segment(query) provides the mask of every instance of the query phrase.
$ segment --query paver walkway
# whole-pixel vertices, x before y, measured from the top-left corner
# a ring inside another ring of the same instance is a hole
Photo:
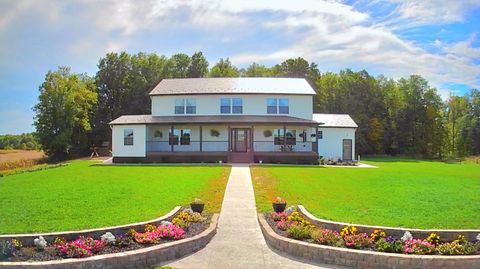
[[[292,258],[286,257],[286,254],[279,255],[268,247],[261,232],[257,217],[253,187],[251,181],[250,169],[248,165],[238,165],[232,167],[225,193],[218,225],[217,233],[206,247],[198,252],[179,260],[173,262],[167,265],[175,268],[190,269],[210,268],[215,269],[220,268],[224,269],[231,268],[322,268]],[[327,268],[340,268],[330,266]]]

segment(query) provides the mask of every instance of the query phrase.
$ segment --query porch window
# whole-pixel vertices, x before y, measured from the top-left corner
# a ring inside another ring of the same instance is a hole
[[[231,112],[231,99],[229,98],[221,98],[221,104],[220,111],[221,109],[221,114],[230,114]]]
[[[196,114],[196,100],[194,99],[186,99],[186,114]]]
[[[191,130],[189,129],[181,129],[180,132],[180,144],[183,145],[190,145],[190,136]]]
[[[320,131],[320,129],[317,133],[318,140],[319,139],[323,139],[323,131]]]
[[[179,131],[178,129],[174,129],[173,132],[173,134],[171,130],[170,129],[169,136],[169,145],[178,145],[179,137]]]
[[[241,98],[232,98],[232,113],[237,114],[242,114],[243,112],[243,103]]]
[[[178,145],[180,141],[180,145],[190,145],[190,138],[191,130],[189,129],[174,129],[173,131],[173,135],[171,131],[169,133],[169,145]]]
[[[289,100],[285,98],[279,98],[278,101],[278,113],[281,114],[289,114]]]
[[[124,145],[133,145],[133,136],[134,134],[133,129],[124,129]]]
[[[287,145],[296,145],[296,130],[292,130],[286,129],[286,131],[284,134],[284,129],[276,129],[274,133],[274,145],[282,145],[284,144],[284,140],[286,140],[285,143]]]
[[[277,114],[277,99],[275,98],[267,98],[267,114]]]
[[[176,99],[175,102],[175,114],[185,114],[185,99]]]

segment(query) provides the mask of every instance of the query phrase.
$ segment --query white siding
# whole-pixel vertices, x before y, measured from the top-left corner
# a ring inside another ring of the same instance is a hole
[[[113,157],[146,157],[146,125],[114,125],[112,129],[112,153]],[[133,129],[133,145],[124,145],[124,129]]]
[[[323,131],[323,138],[318,140],[319,142],[318,148],[319,156],[323,156],[324,158],[339,159],[343,159],[343,139],[352,139],[352,160],[355,160],[355,128],[319,128],[319,131]]]
[[[237,95],[229,94],[219,95],[189,95],[152,96],[152,115],[157,116],[171,116],[175,115],[174,111],[175,105],[175,99],[186,98],[196,99],[196,115],[286,115],[306,119],[312,119],[313,108],[312,107],[312,96],[308,95],[263,95],[258,94],[250,95]],[[220,98],[242,98],[243,104],[243,114],[220,114]],[[289,114],[267,114],[267,109],[266,102],[267,98],[287,98],[289,101]]]

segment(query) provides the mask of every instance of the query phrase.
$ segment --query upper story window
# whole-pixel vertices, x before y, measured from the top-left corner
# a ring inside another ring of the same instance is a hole
[[[124,129],[124,145],[133,145],[133,140],[134,134],[133,129]]]
[[[221,114],[232,114],[230,113],[237,114],[242,114],[243,112],[243,100],[240,98],[221,98],[220,103],[220,110]]]
[[[289,100],[286,98],[267,98],[267,114],[289,114]]]
[[[175,102],[175,114],[196,114],[196,100],[194,99],[176,99]]]

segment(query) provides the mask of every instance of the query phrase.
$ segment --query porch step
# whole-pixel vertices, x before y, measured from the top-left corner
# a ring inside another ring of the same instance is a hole
[[[243,152],[239,153],[234,152],[236,153],[230,153],[229,163],[249,163],[253,162],[253,154],[252,154],[248,152],[244,153]]]

